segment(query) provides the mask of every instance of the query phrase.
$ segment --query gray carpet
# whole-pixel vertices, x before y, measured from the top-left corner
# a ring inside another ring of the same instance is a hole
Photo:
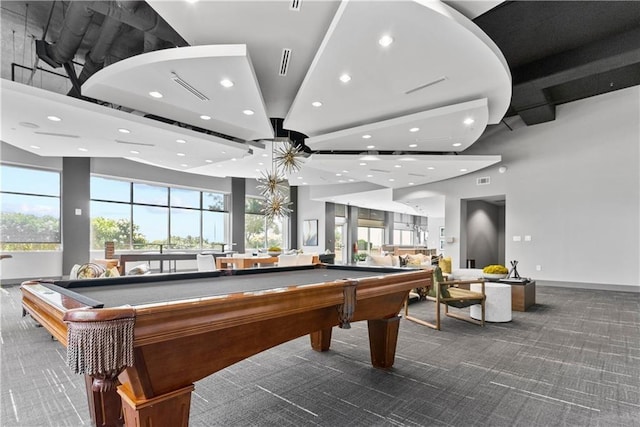
[[[387,372],[370,366],[366,323],[357,323],[349,330],[334,329],[331,351],[322,354],[312,351],[306,336],[255,356],[198,382],[192,398],[190,426],[199,426],[605,426],[640,426],[640,294],[546,287],[537,287],[537,306],[524,313],[513,312],[513,322],[488,324],[484,328],[454,319],[444,318],[442,331],[438,332],[405,320],[401,321],[395,367]],[[72,374],[64,364],[65,349],[29,318],[22,319],[18,287],[1,288],[1,426],[78,426],[91,424],[86,403],[83,378]],[[412,314],[433,319],[434,307],[430,301],[412,304]]]

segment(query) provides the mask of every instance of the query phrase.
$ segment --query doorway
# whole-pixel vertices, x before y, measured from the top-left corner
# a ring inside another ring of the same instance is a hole
[[[497,264],[505,265],[505,218],[506,198],[503,194],[494,196],[475,199],[461,199],[461,236],[465,236],[461,241],[462,265],[466,259],[466,264],[460,267],[475,268],[482,268],[488,265]]]

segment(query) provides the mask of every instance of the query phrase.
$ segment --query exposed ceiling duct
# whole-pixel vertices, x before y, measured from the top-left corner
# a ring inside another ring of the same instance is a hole
[[[58,40],[51,44],[43,40],[36,40],[36,50],[38,57],[54,68],[64,66],[73,85],[73,89],[69,94],[75,96],[81,96],[80,86],[93,74],[103,68],[107,57],[118,42],[118,38],[125,33],[125,26],[131,27],[144,33],[144,42],[141,51],[129,51],[125,53],[126,58],[139,53],[155,50],[166,47],[187,46],[186,42],[144,1],[71,1],[68,5]],[[93,19],[95,12],[104,17],[98,38],[84,58],[84,65],[79,77],[76,76],[72,62]],[[111,56],[117,58],[117,54]]]

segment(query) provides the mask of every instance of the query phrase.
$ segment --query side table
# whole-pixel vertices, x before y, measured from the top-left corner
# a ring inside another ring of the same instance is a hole
[[[512,306],[511,285],[492,282],[485,282],[485,293],[486,297],[485,306],[485,321],[490,322],[508,322],[512,320],[512,314],[511,310]],[[470,307],[470,317],[477,320],[481,320],[481,305],[474,305]],[[471,283],[470,290],[477,292],[481,292],[481,283]]]
[[[525,312],[528,308],[536,303],[535,296],[536,298],[536,285],[535,281],[528,281],[530,282],[516,283],[510,283],[512,294],[512,310]]]

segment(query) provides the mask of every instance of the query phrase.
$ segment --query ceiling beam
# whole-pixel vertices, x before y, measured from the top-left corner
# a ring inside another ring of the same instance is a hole
[[[548,89],[592,75],[600,74],[631,65],[640,63],[640,28],[631,30],[567,52],[542,59],[518,68],[512,72],[514,85],[511,106],[521,117],[526,124],[530,125],[555,120],[555,104]]]

